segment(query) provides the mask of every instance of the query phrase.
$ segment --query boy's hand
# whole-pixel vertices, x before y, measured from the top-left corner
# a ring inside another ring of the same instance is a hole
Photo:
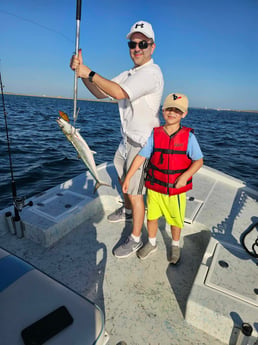
[[[136,171],[136,170],[140,168],[140,166],[144,163],[145,159],[145,157],[138,155],[137,155],[133,161],[127,174],[124,180],[122,185],[122,189],[123,193],[127,193],[128,192],[128,188],[129,186],[130,180]]]
[[[175,183],[175,188],[180,188],[186,186],[187,182],[187,178],[183,178],[185,177],[182,175],[180,175],[177,179]]]
[[[126,194],[128,190],[130,180],[127,178],[126,177],[123,183],[122,188],[123,193],[125,193]]]
[[[203,158],[200,159],[192,162],[192,163],[188,169],[183,174],[179,176],[175,182],[175,188],[180,188],[186,186],[187,182],[188,179],[192,176],[200,169],[203,164]]]

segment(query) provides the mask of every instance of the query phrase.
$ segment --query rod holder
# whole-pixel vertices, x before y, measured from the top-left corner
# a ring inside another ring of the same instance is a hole
[[[242,323],[242,325],[236,341],[235,345],[248,345],[248,343],[250,339],[253,329],[251,325],[248,323]]]
[[[25,235],[24,234],[23,224],[21,220],[14,220],[15,227],[16,231],[16,234],[17,238],[21,238]]]
[[[16,232],[15,227],[13,222],[12,213],[9,211],[5,213],[5,218],[7,223],[8,229],[11,234],[15,235]]]

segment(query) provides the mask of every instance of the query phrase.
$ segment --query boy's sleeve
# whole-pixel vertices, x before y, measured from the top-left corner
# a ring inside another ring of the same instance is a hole
[[[195,161],[200,159],[203,158],[203,154],[200,147],[195,135],[192,133],[190,133],[188,142],[187,153],[188,157],[192,160]]]
[[[153,151],[153,130],[147,141],[144,147],[140,150],[139,155],[144,157],[148,159],[150,158]]]

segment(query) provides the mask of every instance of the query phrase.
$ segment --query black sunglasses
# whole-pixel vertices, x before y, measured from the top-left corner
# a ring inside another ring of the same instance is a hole
[[[128,42],[128,47],[131,49],[137,48],[136,47],[138,44],[139,49],[147,49],[149,45],[151,45],[154,43],[148,43],[147,41],[143,40],[139,42],[131,41]]]

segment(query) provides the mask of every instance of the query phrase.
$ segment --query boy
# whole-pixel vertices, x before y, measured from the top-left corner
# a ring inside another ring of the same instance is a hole
[[[179,243],[181,231],[183,226],[186,204],[186,191],[192,189],[192,176],[200,169],[203,164],[203,155],[192,129],[181,126],[181,119],[187,115],[188,109],[188,99],[185,95],[177,93],[167,95],[162,109],[165,125],[154,129],[146,144],[136,157],[133,162],[124,180],[122,190],[126,193],[132,176],[139,169],[146,159],[150,159],[145,184],[148,189],[147,202],[147,222],[149,241],[137,252],[137,256],[141,259],[146,259],[149,255],[157,250],[156,237],[158,226],[158,220],[161,216],[165,216],[166,222],[171,226],[172,242],[171,251],[169,255],[169,262],[173,264],[177,264],[180,258],[180,250]]]

